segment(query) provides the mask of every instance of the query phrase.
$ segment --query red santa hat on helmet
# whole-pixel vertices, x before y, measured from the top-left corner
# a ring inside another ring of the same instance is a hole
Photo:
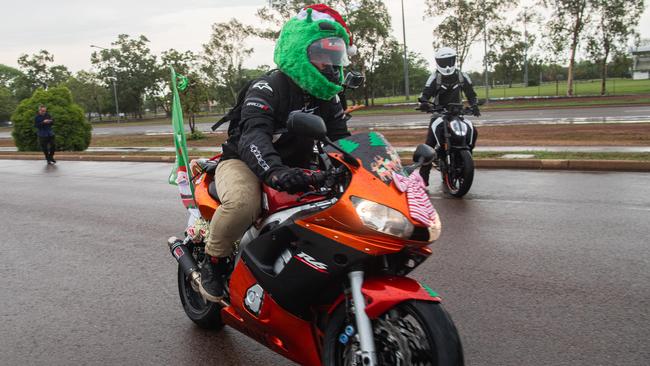
[[[324,4],[313,4],[305,7],[300,11],[296,17],[299,19],[303,19],[307,18],[307,8],[312,9],[312,13],[311,15],[312,19],[317,20],[325,19],[331,21],[336,22],[343,26],[348,34],[350,42],[347,51],[349,57],[356,55],[357,51],[357,47],[353,43],[353,37],[345,21],[341,15],[335,10]]]

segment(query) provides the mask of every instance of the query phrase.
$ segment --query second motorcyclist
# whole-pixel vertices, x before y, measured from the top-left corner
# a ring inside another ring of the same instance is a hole
[[[429,77],[421,94],[418,100],[420,103],[419,110],[427,111],[432,107],[430,104],[432,98],[433,108],[444,107],[450,103],[462,103],[462,92],[468,100],[474,116],[480,116],[477,98],[470,77],[465,73],[456,69],[456,60],[457,56],[456,51],[448,47],[442,47],[436,52],[435,57],[436,69],[433,74]],[[429,124],[426,140],[426,144],[434,148],[439,155],[441,149],[436,143],[434,132]],[[420,168],[420,172],[426,184],[428,185],[430,172],[432,165],[425,165]],[[478,134],[475,132],[473,140],[470,144],[470,148],[473,149]],[[433,123],[436,114],[431,120]],[[438,128],[442,129],[442,124]]]
[[[342,91],[343,69],[348,63],[348,52],[351,46],[350,38],[345,24],[339,13],[324,5],[320,4],[307,7],[284,25],[274,50],[274,60],[278,69],[252,82],[242,96],[241,105],[226,116],[230,123],[228,140],[223,144],[223,155],[216,168],[215,179],[217,191],[221,204],[217,209],[210,223],[209,237],[205,247],[206,258],[201,269],[201,294],[210,301],[219,301],[224,295],[222,277],[229,269],[228,260],[233,250],[233,245],[260,214],[262,208],[260,180],[278,190],[292,193],[303,192],[315,189],[312,177],[300,168],[308,166],[313,148],[313,141],[287,133],[286,120],[291,112],[300,111],[316,114],[325,120],[329,136],[333,141],[349,135],[343,109],[337,95]]]

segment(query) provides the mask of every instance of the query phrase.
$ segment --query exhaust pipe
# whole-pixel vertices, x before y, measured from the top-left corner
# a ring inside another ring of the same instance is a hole
[[[198,294],[201,280],[200,270],[198,264],[184,241],[176,237],[170,237],[167,243],[171,252],[171,253],[178,263],[183,273],[190,281],[192,287]],[[224,300],[222,300],[218,302],[222,307],[227,307],[231,304]]]
[[[191,254],[189,249],[182,240],[172,236],[168,240],[168,245],[171,253],[178,263],[185,276],[190,279],[191,284],[194,290],[198,292],[198,290],[200,283],[200,270],[198,265],[194,258]]]

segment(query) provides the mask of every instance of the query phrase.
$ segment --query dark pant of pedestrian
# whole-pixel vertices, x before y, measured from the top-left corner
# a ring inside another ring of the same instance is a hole
[[[54,158],[55,146],[55,137],[53,136],[48,136],[44,137],[39,137],[41,147],[47,161],[50,162],[55,162]]]

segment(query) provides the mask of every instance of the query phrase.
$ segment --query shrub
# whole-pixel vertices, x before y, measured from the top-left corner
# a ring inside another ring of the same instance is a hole
[[[206,138],[206,135],[202,132],[198,130],[195,130],[195,131],[186,135],[186,138],[190,140],[200,140]]]
[[[35,91],[31,97],[20,102],[11,118],[14,123],[12,134],[15,144],[19,151],[40,151],[34,121],[40,103],[48,107],[48,112],[54,120],[53,129],[56,136],[55,141],[57,150],[68,151],[82,151],[87,149],[90,143],[92,126],[85,120],[84,113],[81,107],[73,102],[71,92],[65,87],[54,87],[47,90],[39,89]]]

